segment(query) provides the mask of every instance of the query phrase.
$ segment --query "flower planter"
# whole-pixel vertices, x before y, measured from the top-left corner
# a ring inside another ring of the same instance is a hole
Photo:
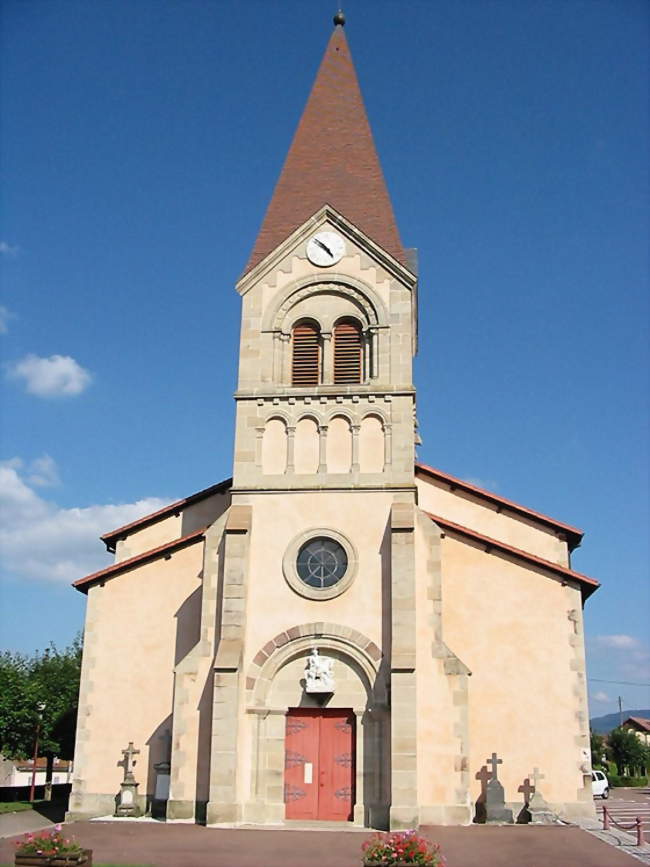
[[[363,867],[386,867],[386,862],[379,861],[373,860],[363,860]],[[411,862],[405,862],[401,861],[397,862],[393,861],[395,862],[391,862],[390,867],[417,867],[417,862],[409,861]]]
[[[88,849],[84,849],[79,854],[56,855],[34,854],[15,855],[15,867],[92,867],[92,850]]]

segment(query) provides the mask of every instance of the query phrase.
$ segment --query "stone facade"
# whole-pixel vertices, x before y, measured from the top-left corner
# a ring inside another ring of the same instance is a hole
[[[155,764],[171,761],[168,821],[203,821],[210,825],[279,824],[286,822],[285,733],[291,710],[347,711],[355,721],[351,753],[339,758],[350,771],[351,822],[370,827],[410,828],[422,824],[468,823],[485,811],[488,756],[499,753],[506,814],[519,812],[521,786],[534,768],[543,770],[549,807],[564,816],[592,815],[582,605],[597,583],[570,570],[569,554],[581,537],[580,531],[415,462],[417,431],[412,362],[417,343],[417,275],[328,203],[322,206],[248,270],[237,285],[242,304],[233,479],[103,537],[116,553],[115,565],[76,582],[88,600],[71,814],[76,817],[111,813],[119,786],[119,750],[130,740],[142,753],[135,774],[146,810],[155,791]],[[324,539],[337,549],[342,575],[325,587],[307,581],[299,557],[310,541]],[[295,325],[308,321],[318,332],[318,377],[311,386],[292,384]],[[361,336],[359,381],[336,382],[334,333],[340,321],[355,322]],[[315,647],[335,665],[336,689],[317,697],[304,688],[304,663]],[[336,234],[344,253],[329,267],[317,267],[308,256],[308,243],[323,232]],[[311,785],[311,764],[303,757],[306,785]]]

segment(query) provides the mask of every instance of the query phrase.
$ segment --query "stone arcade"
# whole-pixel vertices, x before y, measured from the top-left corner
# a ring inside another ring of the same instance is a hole
[[[416,258],[402,246],[339,17],[249,261],[238,284],[242,313],[233,477],[102,537],[116,563],[75,583],[88,597],[75,772],[70,810],[72,817],[112,813],[121,778],[115,759],[126,741],[141,749],[139,807],[148,810],[156,792],[156,768],[171,761],[166,818],[212,824],[334,820],[381,828],[471,822],[486,800],[486,756],[498,754],[505,815],[521,808],[521,787],[533,767],[543,772],[548,809],[567,817],[592,814],[582,606],[598,582],[570,569],[570,552],[581,542],[581,531],[415,461],[415,396],[411,362],[417,346]]]

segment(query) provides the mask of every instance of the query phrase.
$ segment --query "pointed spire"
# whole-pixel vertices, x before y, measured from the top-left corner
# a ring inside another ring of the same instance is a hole
[[[246,270],[250,270],[299,226],[326,204],[330,205],[401,262],[405,259],[390,199],[383,176],[344,31],[343,13],[337,13],[335,24],[314,84],[268,208]]]

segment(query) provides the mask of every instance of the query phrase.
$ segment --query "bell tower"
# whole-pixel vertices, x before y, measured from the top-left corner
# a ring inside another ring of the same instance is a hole
[[[243,302],[240,353],[233,490],[413,489],[415,394],[412,381],[412,359],[416,345],[417,312],[416,277],[407,260],[400,238],[339,15],[245,272],[237,287]]]

